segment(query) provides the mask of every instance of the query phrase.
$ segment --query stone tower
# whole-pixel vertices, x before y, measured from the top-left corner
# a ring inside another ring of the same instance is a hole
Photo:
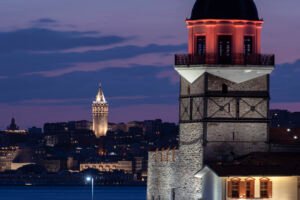
[[[97,138],[102,137],[100,136],[105,136],[108,128],[108,104],[105,98],[101,85],[99,85],[98,93],[97,93],[95,102],[94,100],[92,105],[93,123],[93,130]]]
[[[171,165],[157,162],[157,152],[149,153],[148,199],[165,199],[194,200],[205,199],[201,178],[195,178],[195,174],[202,169],[204,163],[216,161],[228,161],[251,152],[268,151],[268,124],[269,98],[269,75],[274,68],[274,56],[261,54],[261,30],[263,21],[259,19],[257,10],[253,0],[197,0],[193,8],[190,19],[186,20],[188,32],[188,54],[175,55],[175,70],[180,74],[180,109],[179,113],[180,129],[180,138],[176,161]],[[174,165],[178,171],[173,171]],[[164,155],[160,151],[158,155]],[[162,174],[168,177],[160,177]]]
[[[203,141],[204,161],[229,159],[255,151],[268,151],[268,131],[269,89],[269,75],[274,67],[274,55],[261,55],[261,30],[263,21],[259,19],[256,7],[252,0],[198,0],[195,4],[192,13],[191,19],[186,21],[188,30],[188,54],[182,55],[175,55],[175,70],[181,75],[180,104],[181,137],[187,134],[184,127],[194,124],[201,129],[200,136]]]

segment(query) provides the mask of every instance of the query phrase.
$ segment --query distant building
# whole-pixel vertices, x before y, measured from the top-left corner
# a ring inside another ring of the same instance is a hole
[[[50,134],[56,133],[60,133],[72,131],[77,131],[92,130],[92,123],[89,121],[85,120],[81,120],[82,121],[59,122],[55,123],[45,123],[44,126],[44,133],[47,134],[52,133]]]
[[[42,133],[42,128],[32,127],[28,129],[28,133],[31,135],[39,136],[42,135],[43,131]]]
[[[7,171],[5,170],[9,170],[13,169],[11,167],[12,163],[16,156],[19,151],[19,148],[14,146],[10,146],[12,147],[1,147],[0,150],[0,172]]]
[[[274,109],[275,110],[270,110],[271,126],[271,127],[276,128],[274,127],[281,128],[300,128],[300,112],[289,112],[288,110],[284,110]]]
[[[89,169],[96,169],[102,172],[108,172],[119,171],[123,171],[126,173],[132,173],[133,171],[133,166],[132,161],[122,160],[114,162],[103,162],[85,163],[81,163],[80,166],[80,171],[86,170]]]
[[[11,122],[10,124],[4,132],[7,133],[16,133],[23,134],[27,134],[27,131],[25,130],[20,130],[16,123],[14,117],[13,119],[12,117]]]
[[[105,98],[101,85],[99,87],[95,102],[94,100],[92,105],[93,123],[93,130],[97,138],[102,137],[100,136],[105,136],[108,129],[108,104]]]

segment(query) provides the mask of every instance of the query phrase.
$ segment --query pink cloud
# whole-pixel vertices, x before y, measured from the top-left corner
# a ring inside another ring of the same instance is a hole
[[[166,70],[168,71],[164,71],[157,74],[156,77],[161,79],[166,78],[168,78],[172,84],[176,84],[179,83],[179,75],[174,71],[176,70]]]
[[[76,72],[80,72],[78,71],[85,72],[96,71],[108,68],[118,67],[123,68],[129,68],[135,65],[146,65],[158,67],[169,65],[173,64],[173,57],[174,55],[172,53],[167,55],[165,54],[144,54],[133,58],[125,59],[118,59],[107,61],[88,63],[77,63],[72,66],[65,68],[56,70],[35,72],[26,74],[24,75],[29,75],[38,74],[46,77],[50,77],[61,76],[69,73]]]
[[[282,102],[278,103],[271,103],[270,107],[272,108],[270,109],[283,109],[288,110],[292,112],[300,111],[300,102]]]

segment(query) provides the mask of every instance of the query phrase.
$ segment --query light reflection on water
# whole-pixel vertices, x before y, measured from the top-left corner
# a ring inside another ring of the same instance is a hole
[[[91,187],[0,187],[0,199],[3,200],[91,200]],[[94,200],[146,200],[146,187],[95,187]]]

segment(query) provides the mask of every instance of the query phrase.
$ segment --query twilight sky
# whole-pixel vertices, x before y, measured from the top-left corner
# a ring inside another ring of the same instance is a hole
[[[187,34],[184,21],[190,14],[194,0],[86,0],[0,0],[0,11],[0,129],[5,128],[9,123],[11,117],[15,117],[19,125],[23,128],[34,126],[42,126],[44,122],[53,122],[86,119],[91,120],[91,103],[97,92],[98,83],[101,81],[110,106],[110,121],[114,122],[160,118],[165,120],[178,122],[178,77],[173,68],[173,54],[186,51]],[[277,65],[271,79],[271,86],[272,108],[285,108],[295,111],[300,111],[300,84],[299,80],[300,74],[300,0],[255,0],[260,15],[265,21],[262,41],[264,53],[275,53]]]

